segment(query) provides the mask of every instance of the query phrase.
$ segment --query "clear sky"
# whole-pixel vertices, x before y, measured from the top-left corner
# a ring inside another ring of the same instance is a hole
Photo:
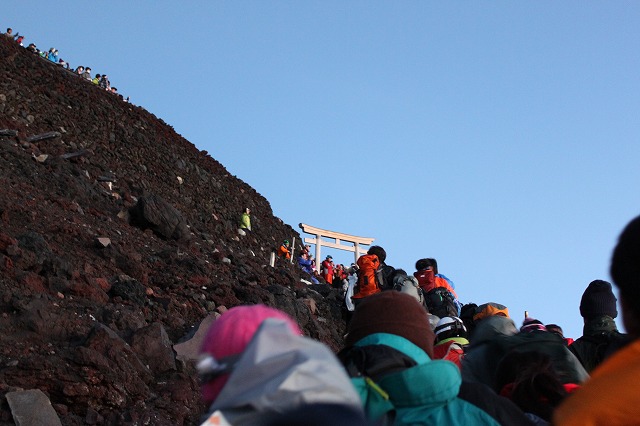
[[[411,271],[417,258],[436,257],[442,272],[454,281],[462,303],[495,301],[507,305],[519,326],[525,309],[542,321],[560,323],[568,336],[579,338],[583,323],[578,311],[581,294],[592,279],[609,279],[609,259],[618,234],[629,220],[639,214],[640,150],[640,1],[448,1],[112,1],[100,3],[62,0],[5,1],[0,8],[0,27],[11,26],[44,50],[54,46],[72,66],[90,65],[95,73],[107,73],[120,92],[173,126],[178,132],[270,200],[275,214],[296,228],[300,222],[345,233],[375,238],[388,252],[388,264]],[[349,255],[332,252],[337,261],[351,263]]]

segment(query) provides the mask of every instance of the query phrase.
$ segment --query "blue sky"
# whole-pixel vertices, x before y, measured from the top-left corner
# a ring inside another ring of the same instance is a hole
[[[300,222],[345,233],[375,238],[388,252],[388,264],[412,271],[417,258],[437,257],[441,271],[455,282],[462,302],[499,302],[507,305],[519,325],[525,309],[544,322],[560,323],[568,336],[579,338],[583,323],[578,311],[581,294],[592,279],[608,279],[610,253],[623,226],[640,212],[637,184],[640,180],[640,73],[640,2],[534,1],[523,2],[347,1],[113,1],[103,4],[74,1],[26,1],[2,4],[0,26],[11,26],[43,50],[54,46],[72,66],[90,65],[94,72],[107,73],[120,92],[159,117],[270,200],[274,213],[295,228]],[[352,261],[349,255],[323,250],[346,264]]]

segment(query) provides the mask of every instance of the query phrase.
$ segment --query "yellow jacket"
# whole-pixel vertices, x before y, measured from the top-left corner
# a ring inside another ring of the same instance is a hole
[[[640,339],[637,339],[611,356],[595,369],[590,379],[579,389],[565,400],[554,414],[553,424],[557,426],[593,426],[598,425],[607,426],[630,425],[639,425],[640,419]]]

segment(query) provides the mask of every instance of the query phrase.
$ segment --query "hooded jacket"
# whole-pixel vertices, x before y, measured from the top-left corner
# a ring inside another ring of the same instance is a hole
[[[240,224],[240,228],[243,229],[247,229],[251,232],[251,223],[250,214],[245,212],[241,215]]]
[[[288,412],[309,404],[327,404],[343,406],[357,412],[362,412],[362,405],[347,375],[333,353],[324,345],[309,338],[293,334],[284,322],[274,319],[266,319],[239,359],[222,390],[211,405],[209,412],[201,425],[213,424],[213,418],[220,423],[215,424],[249,425],[264,425],[270,414]]]
[[[439,360],[431,360],[423,350],[403,337],[386,333],[375,333],[362,338],[351,348],[346,349],[341,355],[364,404],[370,419],[376,421],[393,419],[393,425],[440,425],[444,426],[469,425],[499,425],[496,420],[477,406],[457,397],[461,384],[461,377],[457,366],[449,361]],[[352,350],[360,361],[351,362]]]
[[[537,331],[526,333],[508,334],[516,328],[508,317],[492,316],[481,321],[474,332],[467,353],[462,361],[462,373],[465,380],[470,381],[478,381],[495,388],[495,376],[499,361],[510,351],[524,352],[529,351],[539,351],[550,356],[553,367],[563,384],[573,383],[579,385],[590,377],[577,359],[569,350],[560,336],[546,331]]]
[[[627,339],[627,335],[619,332],[612,317],[604,315],[586,321],[583,330],[583,336],[574,341],[569,347],[570,351],[574,354],[589,373],[595,369],[604,359],[622,346]]]

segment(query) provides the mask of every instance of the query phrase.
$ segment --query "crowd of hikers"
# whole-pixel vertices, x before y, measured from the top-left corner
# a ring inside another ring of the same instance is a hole
[[[112,86],[110,81],[107,75],[96,73],[93,77],[91,68],[80,65],[73,69],[69,62],[61,58],[57,49],[52,47],[48,50],[40,50],[34,43],[30,43],[25,49],[37,55],[41,58],[57,65],[107,91],[116,95],[125,102],[129,102],[129,97],[125,98],[123,95],[119,94],[117,88]],[[1,35],[7,38],[12,39],[24,48],[24,37],[18,33],[14,33],[12,28],[7,28],[6,32]]]
[[[452,281],[440,273],[434,258],[418,259],[413,275],[385,264],[385,250],[375,245],[353,265],[326,281],[323,273],[315,277],[344,289],[347,325],[343,348],[337,355],[317,341],[303,336],[294,320],[281,311],[261,305],[235,307],[224,313],[209,329],[202,348],[203,357],[198,367],[203,385],[203,397],[210,407],[202,425],[571,425],[632,425],[640,423],[640,394],[633,389],[640,377],[640,216],[631,221],[622,232],[613,253],[610,272],[621,298],[619,307],[610,282],[597,279],[586,285],[578,310],[584,322],[583,335],[575,340],[565,337],[559,324],[545,324],[527,314],[519,328],[510,317],[508,307],[496,302],[460,304]],[[620,307],[627,334],[618,331],[615,321]],[[302,248],[300,266],[310,268],[308,248]],[[284,258],[291,257],[290,243],[286,240],[278,254]]]

